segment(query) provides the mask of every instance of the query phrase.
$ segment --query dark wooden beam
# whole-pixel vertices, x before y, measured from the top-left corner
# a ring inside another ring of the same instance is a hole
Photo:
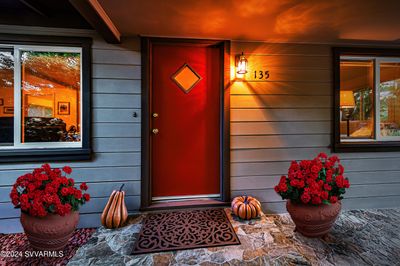
[[[68,0],[75,8],[108,43],[121,43],[121,34],[113,23],[97,0]]]
[[[44,11],[44,7],[38,5],[38,3],[33,3],[32,1],[28,0],[19,0],[20,2],[33,11],[38,14],[45,17],[49,17],[48,16],[46,11]]]

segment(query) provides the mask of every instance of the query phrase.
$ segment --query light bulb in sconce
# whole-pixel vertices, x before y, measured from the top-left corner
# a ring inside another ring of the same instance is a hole
[[[247,69],[248,61],[245,57],[243,53],[242,51],[242,53],[239,57],[237,65],[237,74],[246,74],[248,72]]]

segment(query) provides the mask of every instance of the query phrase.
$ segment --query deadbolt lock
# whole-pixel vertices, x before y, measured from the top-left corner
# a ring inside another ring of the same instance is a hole
[[[154,113],[151,115],[155,118],[157,118],[159,116],[158,113]]]
[[[159,133],[159,130],[157,128],[153,128],[155,129],[152,129],[152,133],[155,135]]]

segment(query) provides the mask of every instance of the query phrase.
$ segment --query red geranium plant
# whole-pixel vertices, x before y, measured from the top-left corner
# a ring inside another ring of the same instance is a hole
[[[304,160],[299,163],[295,161],[292,162],[287,176],[282,176],[279,183],[275,188],[276,192],[281,195],[282,199],[289,199],[295,202],[315,205],[335,203],[343,198],[341,195],[345,193],[345,189],[350,187],[349,179],[344,177],[344,168],[340,163],[339,157],[335,156],[328,157],[325,153],[320,153],[317,157],[312,160]]]
[[[57,214],[63,216],[73,211],[77,211],[79,207],[90,200],[90,195],[84,192],[89,188],[85,183],[81,183],[79,188],[75,188],[75,183],[72,178],[68,178],[65,176],[71,174],[72,170],[70,166],[66,166],[61,169],[57,168],[51,168],[49,164],[44,164],[40,168],[34,169],[32,173],[28,173],[19,177],[13,187],[10,195],[13,205],[17,208],[21,208],[21,211],[35,217],[43,217],[49,214]]]

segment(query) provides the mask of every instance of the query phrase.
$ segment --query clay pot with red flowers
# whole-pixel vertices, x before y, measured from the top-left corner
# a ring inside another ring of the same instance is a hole
[[[10,194],[11,199],[14,206],[21,209],[21,223],[24,229],[26,235],[32,247],[37,250],[61,250],[66,246],[79,221],[79,207],[90,200],[90,195],[84,192],[89,188],[85,183],[81,183],[77,188],[73,179],[66,177],[73,171],[68,165],[61,169],[57,168],[51,168],[48,164],[44,164],[41,168],[34,169],[32,173],[28,173],[19,177],[14,185]]]
[[[324,153],[320,153],[317,157],[312,160],[304,160],[300,162],[294,161],[291,163],[287,176],[282,176],[279,183],[274,189],[282,198],[288,200],[286,206],[287,210],[296,226],[295,230],[305,236],[310,237],[322,237],[328,234],[340,213],[342,196],[350,185],[348,178],[344,178],[344,168],[340,163],[340,159],[336,156],[329,157]]]

